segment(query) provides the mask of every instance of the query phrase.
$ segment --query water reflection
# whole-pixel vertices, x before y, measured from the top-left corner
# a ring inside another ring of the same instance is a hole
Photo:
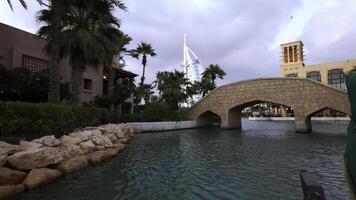
[[[302,199],[302,193],[298,173],[302,168],[316,174],[325,188],[328,199],[339,199],[346,200],[350,199],[342,173],[342,154],[346,138],[334,136],[298,134],[294,134],[294,124],[289,122],[247,122],[243,121],[243,130],[203,129],[141,134],[136,137],[125,152],[119,156],[95,168],[91,167],[68,175],[51,184],[17,196],[11,199],[178,199]]]

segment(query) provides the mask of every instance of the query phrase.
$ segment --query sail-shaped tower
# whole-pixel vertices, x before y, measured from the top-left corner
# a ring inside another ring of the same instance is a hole
[[[201,75],[203,71],[203,67],[200,60],[196,54],[187,46],[186,41],[186,35],[184,34],[183,54],[183,62],[184,72],[187,79],[192,83],[193,83],[196,81],[201,81]],[[201,95],[195,95],[192,100],[195,102],[201,99]]]

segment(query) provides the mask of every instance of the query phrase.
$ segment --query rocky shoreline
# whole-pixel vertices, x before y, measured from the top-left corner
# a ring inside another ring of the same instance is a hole
[[[7,197],[32,189],[50,182],[60,177],[60,176],[90,165],[96,165],[107,159],[117,155],[125,149],[128,143],[134,136],[134,130],[131,126],[124,124],[108,124],[97,127],[87,127],[80,131],[71,133],[63,136],[58,140],[54,135],[42,137],[31,141],[20,141],[19,145],[12,145],[0,140],[0,199]]]

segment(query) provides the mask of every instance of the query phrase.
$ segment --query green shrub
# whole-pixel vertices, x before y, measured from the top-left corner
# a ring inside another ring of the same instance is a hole
[[[105,109],[93,107],[78,107],[78,108],[66,105],[58,104],[41,103],[13,102],[8,102],[0,101],[0,135],[23,135],[27,138],[27,134],[45,135],[52,134],[58,136],[62,135],[74,130],[74,129],[86,126],[92,126],[107,123],[110,121],[110,112]]]
[[[183,115],[178,111],[173,109],[172,108],[169,104],[161,102],[153,102],[146,105],[142,113],[143,121],[151,122],[162,121],[181,121],[185,119]]]

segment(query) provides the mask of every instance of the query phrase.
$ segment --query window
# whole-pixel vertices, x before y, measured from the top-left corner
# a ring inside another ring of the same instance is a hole
[[[313,72],[308,72],[306,78],[311,79],[316,81],[321,82],[321,76],[319,71],[311,71]]]
[[[293,62],[293,50],[291,45],[289,48],[289,62]]]
[[[344,74],[342,69],[333,69],[328,71],[328,84],[332,87],[336,88],[337,89],[345,90],[345,85]]]
[[[92,80],[90,79],[84,79],[84,89],[87,90],[92,90]]]
[[[293,73],[291,74],[287,74],[286,77],[298,77],[298,74],[297,73]]]
[[[284,54],[283,52],[284,56],[284,63],[288,63],[288,51],[287,47],[284,47]]]
[[[41,59],[25,55],[23,55],[22,58],[22,67],[27,69],[32,72],[40,72],[48,69],[49,65],[49,62],[46,60]]]

